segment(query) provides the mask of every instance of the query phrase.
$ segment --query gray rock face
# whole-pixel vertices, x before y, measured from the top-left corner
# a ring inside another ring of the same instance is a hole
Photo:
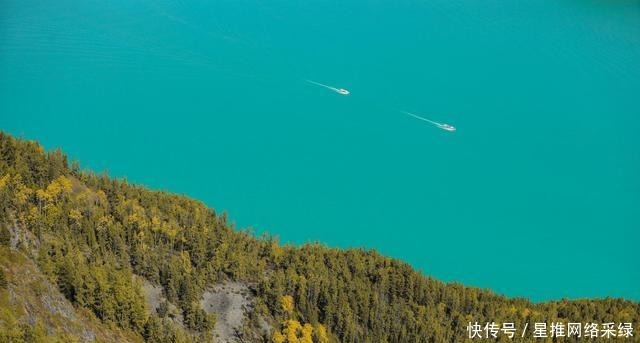
[[[205,292],[200,303],[203,309],[208,313],[216,315],[216,323],[214,329],[215,342],[228,343],[242,342],[237,337],[236,333],[240,331],[246,317],[246,313],[252,305],[252,301],[249,288],[246,284],[237,282],[227,282],[217,285]]]
[[[157,309],[163,301],[168,303],[168,312],[167,315],[172,318],[173,322],[180,326],[183,326],[183,319],[182,315],[177,307],[173,304],[168,302],[162,291],[162,287],[154,285],[144,278],[139,278],[143,280],[143,289],[147,304],[147,312],[150,314],[157,314]]]

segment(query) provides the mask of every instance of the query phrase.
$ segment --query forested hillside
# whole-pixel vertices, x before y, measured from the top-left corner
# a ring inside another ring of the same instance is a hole
[[[272,237],[256,237],[229,224],[227,217],[190,198],[161,191],[155,191],[101,174],[80,170],[78,163],[70,163],[60,150],[46,151],[36,142],[20,140],[0,131],[0,304],[0,331],[0,342],[53,341],[58,333],[43,313],[36,336],[30,322],[6,300],[26,291],[15,268],[31,263],[82,314],[105,330],[111,330],[117,334],[98,335],[97,339],[108,340],[115,335],[150,342],[201,342],[216,341],[213,331],[217,317],[202,306],[203,295],[218,285],[231,281],[245,285],[250,291],[251,304],[246,307],[243,325],[233,334],[238,342],[468,342],[468,322],[513,322],[520,326],[537,322],[632,322],[635,336],[618,341],[637,342],[640,304],[621,299],[566,300],[534,304],[525,299],[510,299],[485,290],[454,284],[446,284],[423,275],[404,263],[369,250],[329,248],[319,244],[296,246],[281,245]],[[142,282],[161,288],[163,300],[156,308],[150,308]],[[527,342],[552,342],[527,336],[499,341]],[[557,338],[554,342],[580,342],[580,338]],[[90,340],[94,337],[72,336],[66,340]],[[598,338],[589,342],[608,342],[612,339]]]

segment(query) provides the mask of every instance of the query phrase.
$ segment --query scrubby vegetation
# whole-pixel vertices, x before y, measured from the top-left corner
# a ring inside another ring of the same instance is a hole
[[[209,286],[229,280],[240,281],[252,287],[254,302],[239,336],[246,342],[461,342],[468,341],[467,322],[509,322],[523,323],[562,321],[625,322],[640,323],[639,303],[618,299],[559,301],[534,304],[525,299],[509,299],[485,290],[443,283],[420,274],[405,263],[379,255],[376,251],[332,249],[319,244],[309,244],[298,247],[281,245],[272,236],[256,237],[249,232],[238,230],[228,223],[227,218],[193,199],[165,192],[152,190],[90,171],[81,171],[77,163],[70,164],[60,150],[46,152],[37,142],[18,140],[0,131],[0,249],[20,251],[37,263],[39,269],[76,308],[88,311],[99,322],[150,342],[211,341],[216,318],[200,307],[200,299]],[[166,300],[178,307],[181,321],[174,320],[165,305],[157,310],[147,308],[139,279],[134,274],[162,287]],[[10,324],[0,317],[0,337],[7,337]],[[0,268],[0,292],[11,285]],[[539,340],[514,337],[514,342]],[[3,301],[0,311],[9,311]],[[265,321],[272,330],[265,331]]]

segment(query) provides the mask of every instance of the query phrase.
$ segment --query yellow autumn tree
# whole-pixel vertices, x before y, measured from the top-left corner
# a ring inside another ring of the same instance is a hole
[[[282,323],[280,329],[275,331],[272,336],[272,343],[327,343],[329,342],[326,331],[323,325],[317,324],[315,327],[308,323],[301,323],[297,320],[290,318]],[[288,294],[280,298],[280,304],[283,311],[290,316],[293,312],[295,308],[294,298]]]
[[[72,184],[70,180],[64,176],[60,176],[54,180],[47,186],[46,191],[47,195],[54,200],[60,196],[70,193],[72,190]]]
[[[302,326],[301,332],[301,336],[299,340],[300,343],[313,343],[313,329],[312,325],[307,323]]]
[[[319,323],[315,325],[315,339],[316,343],[329,343],[329,340],[326,329],[323,325]]]
[[[286,336],[285,336],[279,331],[275,331],[272,337],[272,342],[275,343],[285,343],[286,341]]]
[[[33,193],[33,190],[27,186],[22,182],[22,177],[19,175],[15,175],[12,180],[12,186],[14,197],[14,202],[18,207],[22,207],[26,205],[30,198]]]
[[[299,336],[300,332],[302,328],[301,324],[298,321],[294,320],[287,320],[285,323],[285,328],[284,326],[283,332],[285,335],[287,339],[286,343],[300,343]]]
[[[289,315],[291,315],[293,311],[294,307],[294,301],[292,296],[290,295],[286,295],[281,297],[280,301],[282,310]]]
[[[308,323],[303,325],[299,321],[290,319],[283,322],[282,324],[281,331],[275,331],[272,337],[272,342],[277,343],[314,343],[314,329],[312,325]],[[326,331],[324,334],[326,338]]]
[[[5,174],[4,176],[0,178],[0,190],[3,190],[10,180],[10,174]]]

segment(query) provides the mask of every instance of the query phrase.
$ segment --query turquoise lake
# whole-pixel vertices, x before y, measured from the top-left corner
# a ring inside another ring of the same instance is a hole
[[[460,0],[335,1],[181,0],[63,0],[59,1],[3,0],[0,4],[0,130],[41,142],[48,148],[60,147],[85,167],[148,186],[196,197],[218,211],[226,211],[237,226],[278,235],[283,242],[299,243],[318,241],[334,247],[366,247],[405,261],[432,277],[537,300],[612,296],[640,300],[640,270],[638,253],[640,238],[640,3],[636,1],[482,1]],[[458,127],[453,134],[402,113],[400,109]],[[347,97],[308,83],[306,79],[351,90]]]

